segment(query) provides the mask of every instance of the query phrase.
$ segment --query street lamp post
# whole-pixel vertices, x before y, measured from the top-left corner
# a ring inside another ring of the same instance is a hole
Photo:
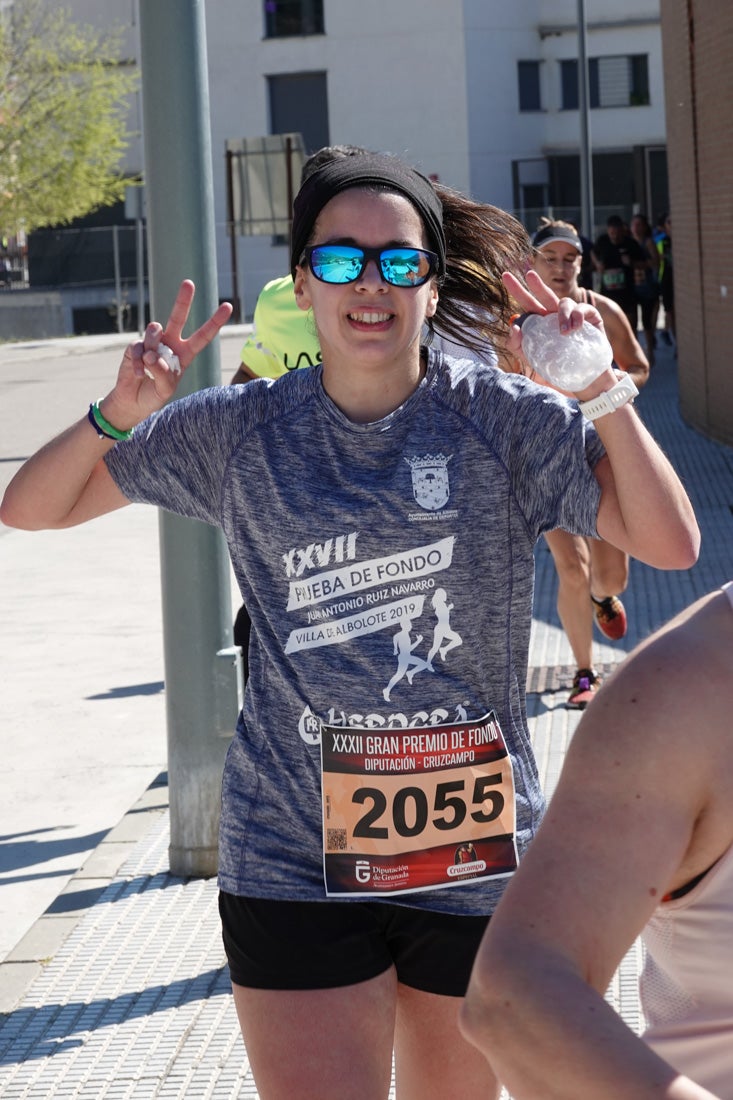
[[[180,876],[212,876],[216,871],[221,779],[224,756],[237,719],[237,682],[234,659],[224,663],[218,653],[231,645],[232,615],[229,563],[222,533],[209,525],[160,511],[160,542],[167,719],[170,816],[170,870]],[[218,300],[204,0],[145,0],[139,5],[151,315],[165,320],[183,277],[192,277],[197,289],[188,325],[195,330],[216,310]],[[182,379],[176,396],[222,382],[217,340],[199,354]]]
[[[579,103],[580,159],[581,233],[589,239],[594,239],[594,216],[592,155],[590,131],[590,114],[588,68],[586,41],[586,20],[584,0],[578,0],[577,8],[578,38],[578,81]]]

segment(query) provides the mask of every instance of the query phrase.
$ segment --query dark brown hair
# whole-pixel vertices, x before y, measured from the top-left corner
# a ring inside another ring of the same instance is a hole
[[[357,186],[369,189],[402,191],[420,212],[431,246],[441,253],[445,250],[445,266],[439,277],[439,298],[435,316],[426,320],[430,332],[437,330],[453,341],[479,354],[484,354],[487,341],[502,346],[506,339],[511,316],[517,311],[504,286],[500,275],[507,270],[521,278],[529,265],[532,249],[528,235],[522,224],[510,214],[492,205],[479,202],[458,191],[431,181],[391,154],[357,154],[345,158],[330,158],[305,180],[295,201],[293,231],[291,241],[291,271],[299,262],[303,248],[309,243],[318,214],[336,186]],[[363,179],[372,160],[382,171],[382,178]]]
[[[511,317],[517,310],[502,282],[501,274],[507,270],[521,279],[527,268],[532,250],[527,232],[519,221],[500,208],[479,202],[455,190],[434,184],[443,205],[443,221],[446,240],[446,274],[441,286],[436,314],[428,323],[429,328],[435,328],[456,342],[478,353],[485,351],[485,341],[504,345]]]

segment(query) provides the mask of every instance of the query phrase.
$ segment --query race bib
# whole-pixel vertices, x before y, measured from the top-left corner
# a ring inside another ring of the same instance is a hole
[[[512,765],[496,715],[492,712],[479,720],[449,725],[394,730],[322,725],[321,732],[324,875],[327,896],[399,894],[460,885],[468,879],[506,877],[516,869],[515,822],[516,818],[515,789]]]
[[[617,269],[607,269],[603,271],[602,276],[603,287],[612,290],[621,290],[625,288],[626,282],[625,270],[622,267]]]

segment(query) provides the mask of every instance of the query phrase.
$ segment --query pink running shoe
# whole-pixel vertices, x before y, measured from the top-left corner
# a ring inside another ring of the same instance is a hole
[[[566,704],[568,709],[585,709],[595,696],[601,684],[601,677],[592,669],[579,669],[575,675],[572,688]]]
[[[611,640],[619,640],[625,636],[627,629],[627,617],[623,604],[617,596],[610,596],[600,601],[591,596],[596,621],[602,633]]]

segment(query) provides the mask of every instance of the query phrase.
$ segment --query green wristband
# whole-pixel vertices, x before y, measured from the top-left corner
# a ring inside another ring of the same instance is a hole
[[[117,441],[124,441],[130,439],[134,431],[134,427],[128,430],[122,431],[116,428],[104,417],[99,408],[98,402],[92,402],[89,407],[88,417],[89,421],[96,431],[100,438],[105,438]]]

